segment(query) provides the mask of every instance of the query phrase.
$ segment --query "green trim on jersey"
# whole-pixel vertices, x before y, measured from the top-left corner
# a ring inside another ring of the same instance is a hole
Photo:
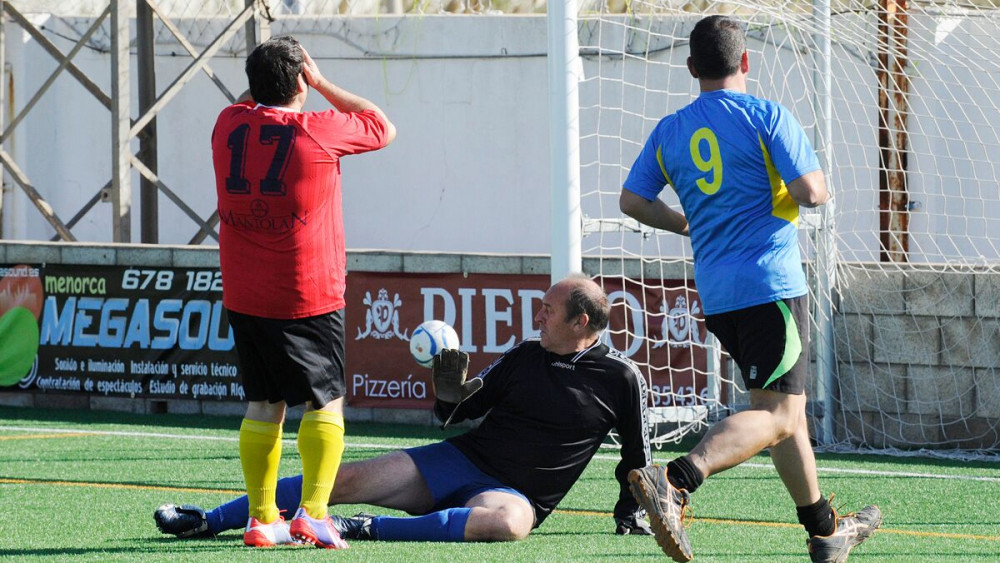
[[[783,355],[781,361],[765,383],[761,388],[765,389],[773,382],[789,372],[795,364],[802,352],[802,345],[797,327],[795,319],[787,305],[782,301],[775,301],[783,317],[786,329],[785,332],[785,345]]]

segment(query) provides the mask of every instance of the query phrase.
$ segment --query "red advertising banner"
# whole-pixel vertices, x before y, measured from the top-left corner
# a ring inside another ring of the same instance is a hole
[[[429,408],[433,403],[429,369],[419,366],[409,353],[409,334],[423,321],[433,319],[441,320],[453,326],[458,334],[462,350],[470,354],[470,374],[478,373],[504,351],[520,340],[536,335],[532,316],[549,284],[549,277],[540,275],[472,274],[413,274],[352,272],[348,277],[346,301],[348,405],[359,407]]]
[[[708,395],[708,353],[705,345],[707,333],[697,291],[685,280],[661,280],[659,285],[642,285],[637,282],[609,276],[599,280],[608,295],[612,310],[609,322],[608,337],[612,346],[638,364],[649,379],[652,407],[699,406]]]
[[[414,274],[353,272],[349,277],[347,295],[347,369],[348,405],[359,407],[429,408],[433,403],[429,369],[418,366],[409,353],[409,334],[424,320],[437,319],[452,325],[458,333],[462,350],[470,354],[470,375],[478,373],[512,345],[525,338],[538,336],[532,319],[550,282],[548,275],[473,274]],[[683,281],[666,281],[663,287],[644,287],[630,281],[623,285],[621,278],[599,278],[613,306],[607,337],[613,346],[643,366],[651,381],[653,406],[684,406],[697,404],[705,394],[707,357],[704,347],[705,331],[697,293]]]

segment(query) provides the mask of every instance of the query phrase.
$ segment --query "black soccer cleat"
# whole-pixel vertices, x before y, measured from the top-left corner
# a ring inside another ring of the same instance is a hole
[[[214,533],[210,531],[205,511],[196,505],[185,505],[163,504],[154,511],[154,520],[161,533],[173,535],[179,538],[203,538],[214,537]]]
[[[841,563],[847,560],[850,550],[866,540],[882,523],[882,517],[880,509],[876,506],[867,506],[858,512],[836,518],[836,527],[834,533],[828,536],[813,536],[806,541],[812,563]]]
[[[640,509],[639,514],[633,514],[626,517],[615,517],[616,527],[615,535],[655,535],[645,517],[645,512]]]
[[[651,465],[644,468],[631,470],[628,475],[630,489],[635,499],[646,512],[656,540],[663,552],[677,562],[686,562],[692,560],[693,552],[684,527],[685,517],[690,508],[690,497],[688,491],[676,488],[667,480],[667,468],[659,465]]]
[[[371,529],[371,522],[375,515],[362,512],[352,517],[342,517],[334,515],[329,516],[340,535],[343,539],[360,540],[377,540]]]

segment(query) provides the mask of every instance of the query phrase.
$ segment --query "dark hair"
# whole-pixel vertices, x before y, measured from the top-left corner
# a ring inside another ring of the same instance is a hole
[[[245,65],[250,91],[254,101],[263,105],[280,106],[289,104],[294,98],[297,92],[297,78],[302,72],[303,56],[298,41],[289,35],[270,39],[258,45],[247,58]]]
[[[742,56],[746,50],[745,33],[742,24],[733,18],[719,15],[714,15],[701,19],[695,26],[690,35],[690,51],[692,64],[699,78],[712,79],[720,79],[734,74],[739,70]]]
[[[568,296],[566,306],[568,321],[586,312],[589,318],[588,327],[596,334],[608,326],[610,311],[608,299],[604,292],[598,287],[586,275],[580,274],[571,276],[567,279],[576,279],[585,280],[590,283],[582,283],[571,289]]]

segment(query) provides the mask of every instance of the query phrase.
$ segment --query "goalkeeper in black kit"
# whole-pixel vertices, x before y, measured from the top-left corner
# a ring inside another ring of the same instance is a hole
[[[523,539],[551,513],[575,483],[611,429],[619,433],[622,458],[615,471],[620,491],[614,507],[617,534],[651,534],[640,508],[628,490],[628,471],[647,466],[651,460],[646,427],[646,383],[634,363],[600,341],[611,311],[605,293],[585,275],[572,275],[548,289],[534,319],[540,335],[514,346],[474,378],[466,380],[468,354],[446,349],[434,359],[435,416],[447,423],[483,417],[476,429],[434,444],[397,451],[363,461],[343,464],[336,478],[329,504],[366,504],[405,511],[412,517],[393,517],[362,514],[351,517],[331,516],[343,539],[395,541],[507,541]],[[241,527],[247,522],[247,499],[242,497],[207,512],[196,506],[167,504],[158,508],[153,515],[161,532],[182,537],[202,537]],[[300,476],[279,480],[277,495],[278,508],[294,511],[299,502]]]

